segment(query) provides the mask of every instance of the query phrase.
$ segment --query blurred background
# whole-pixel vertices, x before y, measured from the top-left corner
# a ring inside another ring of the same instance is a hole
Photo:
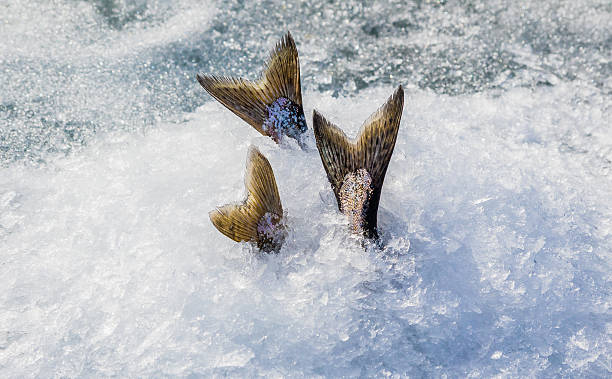
[[[301,55],[302,83],[307,92],[351,95],[370,87],[401,84],[442,94],[456,95],[523,87],[553,86],[560,82],[575,82],[593,92],[587,101],[604,101],[611,92],[611,4],[604,0],[518,2],[497,0],[489,1],[309,1],[305,2],[263,1],[124,0],[56,1],[6,1],[1,5],[0,82],[0,162],[4,165],[20,159],[38,163],[49,152],[66,152],[85,143],[97,132],[111,130],[143,131],[160,121],[178,121],[211,98],[193,80],[197,72],[231,75],[255,79],[270,49],[287,30],[293,33]]]

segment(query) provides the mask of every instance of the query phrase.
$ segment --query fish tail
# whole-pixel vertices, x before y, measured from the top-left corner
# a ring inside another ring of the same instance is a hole
[[[237,78],[209,75],[197,75],[197,80],[208,93],[231,111],[249,124],[262,134],[271,137],[278,143],[284,135],[300,140],[301,135],[307,130],[302,104],[299,58],[295,43],[289,31],[277,44],[272,51],[259,80],[253,81]]]
[[[369,238],[378,238],[377,215],[382,187],[388,166],[394,149],[403,109],[404,95],[402,86],[399,86],[386,103],[369,117],[364,123],[356,139],[352,140],[339,128],[324,118],[320,113],[315,110],[313,116],[313,127],[317,146],[324,167],[337,200],[339,210],[348,216],[351,229],[356,233],[360,233]]]
[[[255,243],[261,249],[267,252],[280,250],[285,238],[285,228],[282,221],[283,211],[273,171],[269,162],[257,148],[251,147],[248,154],[245,182],[245,186],[247,190],[247,197],[241,204],[229,204],[213,210],[209,215],[214,226],[222,233],[231,239],[238,242],[246,241]]]

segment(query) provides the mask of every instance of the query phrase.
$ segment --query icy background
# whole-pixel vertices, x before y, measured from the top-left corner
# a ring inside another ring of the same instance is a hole
[[[156,0],[26,1],[7,0],[0,5],[0,377],[158,377],[263,376],[538,377],[610,377],[612,373],[612,5],[606,0],[552,1],[314,1],[300,4],[273,0],[209,2]],[[255,78],[269,50],[287,29],[292,31],[301,55],[303,94],[308,124],[314,107],[354,136],[363,120],[385,101],[399,83],[406,87],[406,101],[396,149],[387,174],[378,216],[385,249],[364,251],[339,214],[311,135],[307,152],[290,143],[279,147],[212,100],[195,81],[197,71]],[[216,206],[242,199],[245,155],[250,144],[256,144],[272,163],[291,232],[280,254],[259,256],[245,244],[234,243],[215,230],[206,214]]]

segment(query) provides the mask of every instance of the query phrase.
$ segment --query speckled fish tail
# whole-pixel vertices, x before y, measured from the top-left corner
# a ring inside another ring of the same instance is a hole
[[[229,204],[218,208],[209,214],[211,221],[218,230],[231,239],[238,242],[250,242],[256,244],[258,248],[266,252],[279,252],[286,236],[286,231],[283,222],[283,211],[273,171],[269,162],[255,147],[251,147],[248,154],[245,184],[247,191],[247,198],[240,204]]]
[[[353,233],[363,234],[366,238],[378,238],[377,214],[382,187],[389,162],[395,145],[403,108],[403,89],[400,85],[388,101],[365,121],[356,139],[351,141],[343,131],[328,121],[315,110],[313,116],[313,127],[318,150],[329,180],[336,197],[339,210],[348,217],[350,228]]]
[[[270,137],[279,144],[285,136],[296,139],[301,146],[303,146],[301,139],[303,133],[307,131],[307,126],[303,111],[301,91],[299,58],[296,46],[291,34],[287,33],[271,52],[270,57],[258,81],[251,81],[240,78],[222,77],[197,74],[197,79],[208,93],[262,134]]]

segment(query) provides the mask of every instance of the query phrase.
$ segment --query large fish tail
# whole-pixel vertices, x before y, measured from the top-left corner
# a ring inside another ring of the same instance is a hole
[[[365,121],[356,139],[351,141],[342,130],[327,120],[315,110],[313,117],[313,125],[317,146],[328,178],[331,184],[338,203],[339,210],[348,216],[353,231],[362,233],[369,238],[377,238],[377,214],[381,192],[386,172],[392,155],[396,140],[403,108],[403,89],[400,85],[388,101]]]
[[[231,204],[220,207],[213,211],[209,215],[212,222],[219,231],[231,239],[238,242],[246,241],[253,242],[261,249],[265,251],[278,251],[284,241],[285,235],[285,230],[282,223],[283,211],[273,171],[269,162],[255,147],[250,147],[248,155],[245,182],[245,186],[247,190],[247,198],[240,204]]]
[[[252,126],[260,133],[271,137],[278,143],[284,135],[296,138],[299,142],[301,134],[307,130],[302,104],[299,61],[297,49],[291,34],[287,33],[272,51],[259,80],[251,81],[240,78],[235,78],[197,74],[198,81],[207,92],[234,113]]]

